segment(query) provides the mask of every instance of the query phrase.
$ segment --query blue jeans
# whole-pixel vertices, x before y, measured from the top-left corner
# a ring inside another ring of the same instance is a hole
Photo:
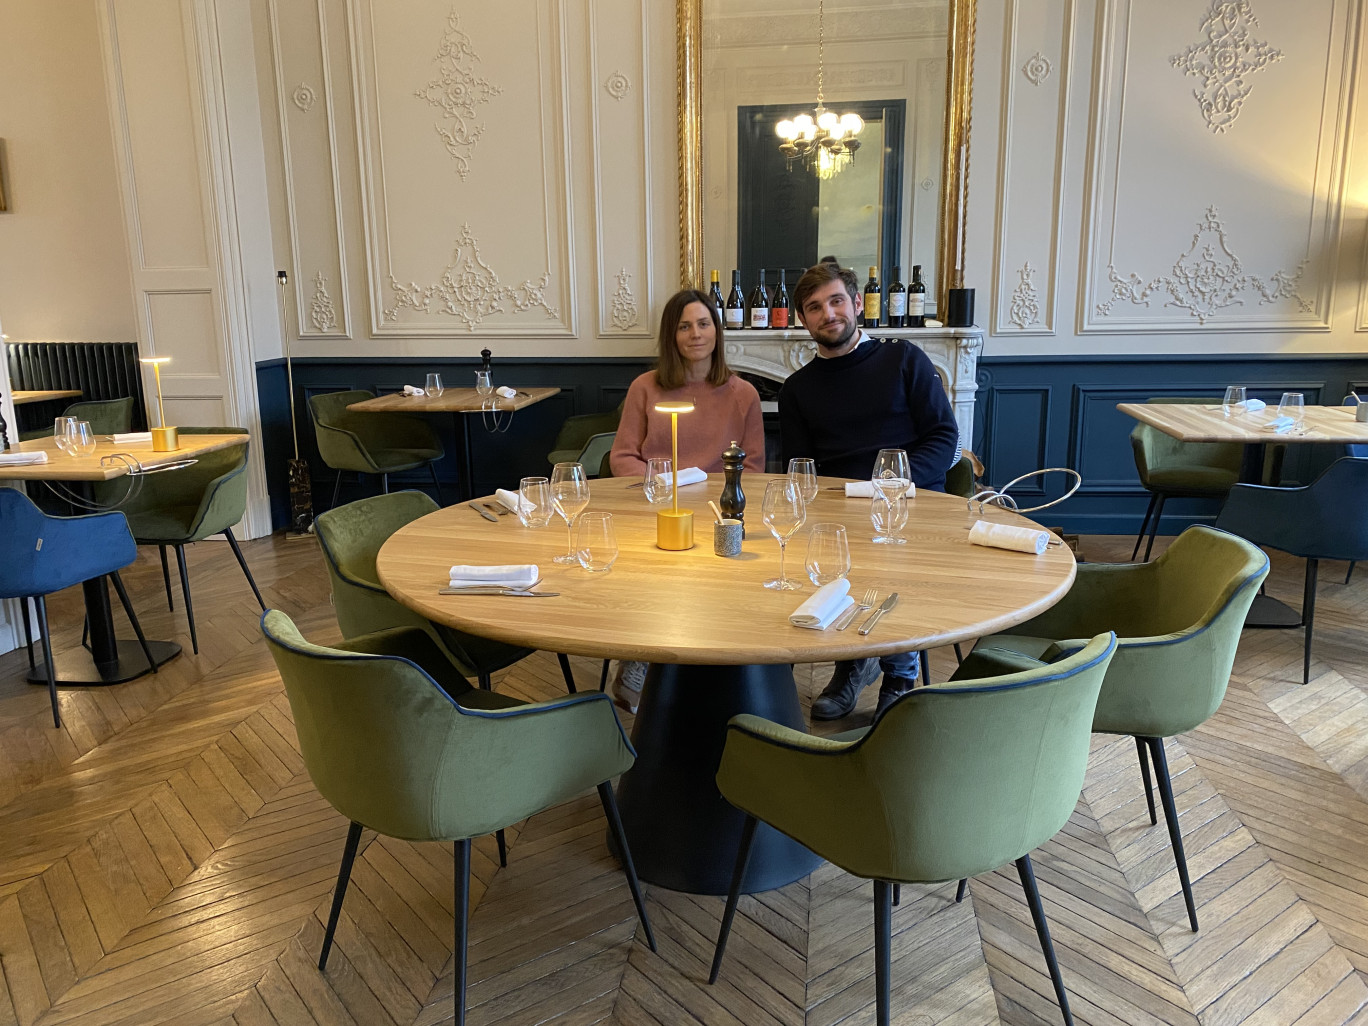
[[[915,651],[894,654],[877,658],[884,676],[892,676],[915,681],[919,674],[919,654]],[[870,674],[869,664],[873,662],[873,658],[865,660],[855,660],[856,670],[861,676]]]

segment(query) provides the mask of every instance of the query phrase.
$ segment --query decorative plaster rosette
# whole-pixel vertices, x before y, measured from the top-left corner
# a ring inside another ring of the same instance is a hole
[[[481,60],[474,50],[470,39],[459,27],[459,15],[454,7],[447,17],[447,27],[433,60],[438,66],[438,75],[415,93],[416,97],[441,110],[445,124],[436,124],[434,128],[455,163],[457,172],[464,181],[471,169],[470,161],[475,146],[483,132],[484,125],[476,121],[476,105],[489,102],[492,97],[501,93],[502,88],[475,74],[473,66]]]
[[[1009,318],[1014,325],[1023,330],[1032,325],[1039,323],[1040,307],[1039,298],[1032,280],[1035,270],[1028,260],[1019,272],[1020,281],[1012,295],[1010,305]]]
[[[1247,0],[1214,0],[1201,25],[1207,39],[1170,58],[1173,66],[1203,80],[1202,88],[1193,92],[1202,115],[1212,133],[1223,133],[1236,121],[1251,90],[1245,78],[1282,59],[1283,53],[1252,37],[1249,28],[1259,25]]]
[[[336,327],[336,316],[332,300],[328,293],[326,285],[326,279],[320,271],[316,273],[314,281],[314,295],[310,305],[310,320],[316,331],[320,333],[325,333]]]

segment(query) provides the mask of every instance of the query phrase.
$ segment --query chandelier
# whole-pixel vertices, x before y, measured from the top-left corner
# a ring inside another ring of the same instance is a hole
[[[779,147],[790,171],[795,162],[808,167],[821,179],[829,179],[849,164],[861,144],[857,136],[864,126],[863,120],[854,112],[839,116],[824,107],[824,0],[819,0],[819,50],[817,104],[813,114],[802,113],[792,119],[780,121],[775,130],[781,141]]]

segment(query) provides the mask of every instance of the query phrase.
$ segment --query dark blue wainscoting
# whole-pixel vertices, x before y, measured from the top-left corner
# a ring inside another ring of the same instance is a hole
[[[1142,402],[1154,396],[1219,397],[1227,384],[1245,384],[1253,396],[1275,405],[1284,391],[1302,391],[1308,405],[1337,405],[1352,387],[1362,393],[1368,382],[1368,357],[1097,357],[1078,358],[993,357],[980,362],[975,420],[975,450],[986,466],[988,482],[999,486],[1025,472],[1046,467],[1071,467],[1083,476],[1082,486],[1071,499],[1036,515],[1045,524],[1062,526],[1071,533],[1135,533],[1138,529],[1150,495],[1140,487],[1128,435],[1137,422],[1114,409],[1119,402]],[[1343,452],[1339,445],[1298,444],[1287,447],[1282,469],[1283,484],[1305,483]],[[1174,533],[1193,523],[1212,523],[1220,504],[1209,500],[1175,499],[1167,503],[1160,533]],[[1071,479],[1060,473],[1012,489],[1021,506],[1037,505],[1062,495]]]

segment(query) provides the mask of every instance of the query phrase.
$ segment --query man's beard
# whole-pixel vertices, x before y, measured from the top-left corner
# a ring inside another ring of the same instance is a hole
[[[856,335],[859,330],[858,324],[852,322],[844,332],[835,340],[829,341],[813,333],[813,339],[822,350],[837,350],[847,345]]]

